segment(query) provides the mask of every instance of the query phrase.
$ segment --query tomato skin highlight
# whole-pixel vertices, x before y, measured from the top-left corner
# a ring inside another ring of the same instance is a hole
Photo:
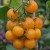
[[[29,5],[30,4],[31,5],[27,6],[24,7],[27,12],[32,13],[36,12],[38,8],[38,6],[36,2],[31,0],[30,1]]]
[[[11,30],[8,30],[5,35],[5,38],[9,41],[14,41],[16,38],[13,34]]]
[[[30,29],[29,29],[26,34],[26,37],[31,40],[35,39],[36,36],[35,31],[36,30]]]
[[[12,31],[15,36],[19,37],[23,36],[24,32],[24,29],[23,28],[19,26],[15,26]]]
[[[32,18],[28,17],[27,17],[25,21],[23,23],[23,28],[26,29],[30,29],[34,28],[34,22]]]
[[[33,49],[35,47],[36,43],[36,41],[34,40],[25,40],[25,47],[29,49]]]
[[[16,12],[15,14],[13,8],[12,8],[10,9],[9,9],[7,13],[7,17],[11,20],[13,20],[18,17],[18,14]]]
[[[35,39],[39,40],[42,34],[41,33],[40,29],[35,29],[36,34],[36,38]]]
[[[25,41],[21,40],[16,40],[13,42],[13,46],[17,49],[22,49],[24,47],[24,43],[23,42]]]

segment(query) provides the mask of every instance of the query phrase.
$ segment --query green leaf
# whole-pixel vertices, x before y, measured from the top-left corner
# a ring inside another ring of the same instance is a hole
[[[14,7],[12,8],[17,9],[21,4],[21,0],[11,0],[10,7]]]
[[[47,12],[49,12],[50,14],[50,1],[47,1],[46,4]]]

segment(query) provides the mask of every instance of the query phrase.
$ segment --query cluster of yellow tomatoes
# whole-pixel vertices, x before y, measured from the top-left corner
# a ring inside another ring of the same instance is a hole
[[[18,18],[18,13],[14,13],[14,9],[12,8],[8,10],[7,15],[8,19],[12,19],[10,20],[8,21],[6,25],[7,31],[5,35],[6,39],[9,41],[13,41],[13,46],[17,49],[23,49],[21,48],[25,47],[29,49],[30,49],[34,48],[36,44],[36,40],[37,40],[41,37],[41,33],[40,29],[43,27],[43,23],[41,19],[36,17],[34,18],[26,17],[26,19],[20,23],[18,20],[13,21],[15,22],[11,21],[12,20],[14,20],[16,18]],[[30,13],[33,13],[37,11],[38,7],[37,3],[35,1],[31,0],[30,1],[30,5],[28,6],[24,6],[25,10],[26,11]],[[21,26],[17,24],[22,24],[22,26]]]

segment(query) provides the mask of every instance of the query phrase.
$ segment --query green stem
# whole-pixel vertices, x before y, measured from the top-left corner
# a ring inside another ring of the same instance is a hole
[[[17,8],[18,9],[14,8],[15,12],[19,10],[19,8],[23,5],[21,5]]]
[[[12,21],[14,22],[15,21],[19,19],[17,18],[16,18]],[[22,16],[24,13],[18,16],[18,17]]]

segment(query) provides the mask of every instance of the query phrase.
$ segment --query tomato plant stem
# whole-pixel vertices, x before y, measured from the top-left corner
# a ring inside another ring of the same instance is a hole
[[[33,13],[32,18],[34,18],[35,17],[35,13]]]
[[[38,50],[38,41],[36,39],[36,43],[35,50]]]
[[[36,39],[36,43],[35,50],[38,50],[38,41]],[[33,13],[32,18],[36,17],[35,14],[36,13]]]

